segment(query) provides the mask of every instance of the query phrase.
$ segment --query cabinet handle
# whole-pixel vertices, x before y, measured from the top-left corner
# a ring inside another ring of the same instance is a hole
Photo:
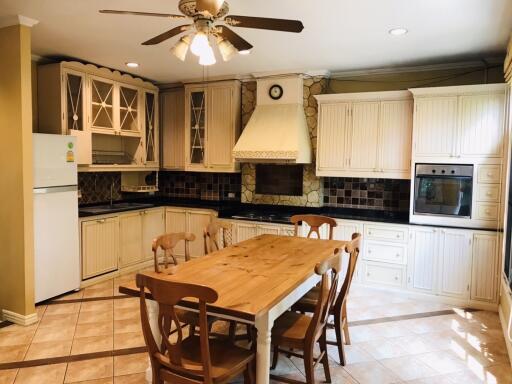
[[[97,220],[95,221],[99,224],[101,224],[105,223],[106,220],[104,219],[99,219],[101,220]]]
[[[401,256],[398,252],[396,255],[397,258],[400,258]]]
[[[368,254],[371,254],[372,252],[370,248],[368,251]]]
[[[399,277],[397,276],[395,276],[395,280],[398,281],[399,279]]]
[[[492,194],[489,190],[486,194],[487,196],[491,196]]]
[[[400,234],[397,234],[396,237],[397,238],[399,239],[401,237]]]
[[[367,233],[370,235],[372,235],[372,232],[370,231]]]
[[[488,177],[492,177],[494,175],[490,172],[488,172],[487,175]]]
[[[370,272],[367,272],[367,276],[370,276]]]

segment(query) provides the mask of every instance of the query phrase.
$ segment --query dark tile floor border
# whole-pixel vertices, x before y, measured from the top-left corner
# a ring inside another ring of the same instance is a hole
[[[125,299],[133,297],[131,296],[123,294],[119,295],[109,296],[95,297],[75,299],[50,300],[45,302],[40,303],[39,305],[53,305],[64,304],[77,303],[97,301],[114,300]]]
[[[65,356],[32,360],[15,362],[3,363],[0,364],[0,370],[15,369],[55,364],[68,363],[106,357],[121,356],[147,352],[147,348],[145,347],[139,347],[106,351],[99,352]]]

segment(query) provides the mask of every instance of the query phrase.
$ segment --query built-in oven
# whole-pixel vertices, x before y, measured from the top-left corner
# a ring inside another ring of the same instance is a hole
[[[473,165],[441,164],[416,164],[414,186],[413,215],[419,215],[438,216],[441,218],[451,218],[470,219],[472,214],[473,178]]]

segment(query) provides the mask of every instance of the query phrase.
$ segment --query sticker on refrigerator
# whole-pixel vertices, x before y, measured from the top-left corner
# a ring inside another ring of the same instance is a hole
[[[66,156],[66,161],[69,162],[73,162],[75,161],[73,149],[74,146],[72,142],[69,142],[67,146],[68,146],[68,150]]]

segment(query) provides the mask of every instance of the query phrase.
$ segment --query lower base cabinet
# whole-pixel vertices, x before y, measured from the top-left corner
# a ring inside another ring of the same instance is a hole
[[[119,250],[119,221],[118,217],[105,218],[81,222],[81,243],[82,265],[82,279],[90,278],[98,275],[116,270],[118,268]]]

